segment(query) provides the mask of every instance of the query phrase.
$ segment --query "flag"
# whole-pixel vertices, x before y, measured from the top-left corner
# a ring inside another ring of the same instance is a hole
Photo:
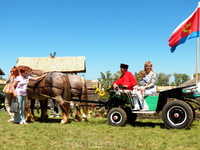
[[[200,6],[198,6],[192,14],[177,27],[173,32],[170,37],[169,41],[169,45],[171,48],[171,52],[173,53],[178,45],[182,44],[187,40],[192,38],[199,37],[199,20],[200,14],[199,16],[200,10]]]

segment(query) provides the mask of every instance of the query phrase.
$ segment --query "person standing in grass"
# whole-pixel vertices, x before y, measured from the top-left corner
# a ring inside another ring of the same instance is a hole
[[[13,98],[13,94],[11,93],[4,93],[5,95],[5,107],[8,113],[10,119],[6,122],[13,122],[14,118],[14,113],[12,113],[10,112],[10,108]],[[11,74],[6,81],[6,84],[11,84],[12,86],[12,82],[13,83],[15,78],[17,78],[15,77],[19,75],[17,73],[16,75],[17,68],[15,67],[11,69],[10,72]]]
[[[25,120],[25,107],[27,92],[27,88],[29,80],[30,79],[34,80],[38,80],[43,78],[47,75],[46,74],[40,77],[34,77],[34,78],[27,75],[28,67],[21,67],[19,70],[20,75],[16,77],[13,83],[13,94],[15,98],[16,96],[18,103],[19,101],[19,112],[14,114],[14,123],[25,124],[27,124]]]

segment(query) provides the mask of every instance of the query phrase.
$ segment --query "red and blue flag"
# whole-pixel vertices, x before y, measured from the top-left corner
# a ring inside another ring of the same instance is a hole
[[[182,44],[187,40],[192,38],[199,37],[199,24],[200,10],[200,6],[198,6],[192,14],[177,27],[173,32],[170,37],[169,41],[169,45],[171,48],[171,52],[173,53],[178,45]]]

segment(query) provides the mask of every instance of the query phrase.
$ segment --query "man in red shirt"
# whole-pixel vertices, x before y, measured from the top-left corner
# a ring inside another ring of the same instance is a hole
[[[120,66],[120,70],[122,74],[120,78],[116,81],[115,81],[113,86],[115,90],[116,88],[117,90],[118,86],[119,86],[125,89],[129,90],[133,90],[133,88],[137,83],[137,81],[133,74],[131,72],[127,71],[128,69],[128,65],[126,64],[121,64]]]

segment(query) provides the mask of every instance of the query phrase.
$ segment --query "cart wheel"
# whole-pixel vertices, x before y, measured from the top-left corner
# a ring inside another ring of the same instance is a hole
[[[193,120],[194,116],[194,114],[192,108],[185,102],[178,100],[174,101],[172,101],[166,104],[163,109],[162,112],[162,117],[163,121],[167,128],[172,129],[183,129],[188,128],[191,124]]]
[[[117,126],[123,126],[125,125],[127,120],[127,116],[124,110],[120,108],[114,108],[110,110],[108,114],[108,121],[110,125]]]
[[[137,113],[132,113],[131,109],[128,107],[127,108],[123,110],[126,112],[127,116],[127,120],[129,124],[134,125],[135,122],[137,118]]]
[[[191,108],[193,112],[193,121],[191,122],[195,121],[196,116],[194,107],[189,103],[187,103]]]

